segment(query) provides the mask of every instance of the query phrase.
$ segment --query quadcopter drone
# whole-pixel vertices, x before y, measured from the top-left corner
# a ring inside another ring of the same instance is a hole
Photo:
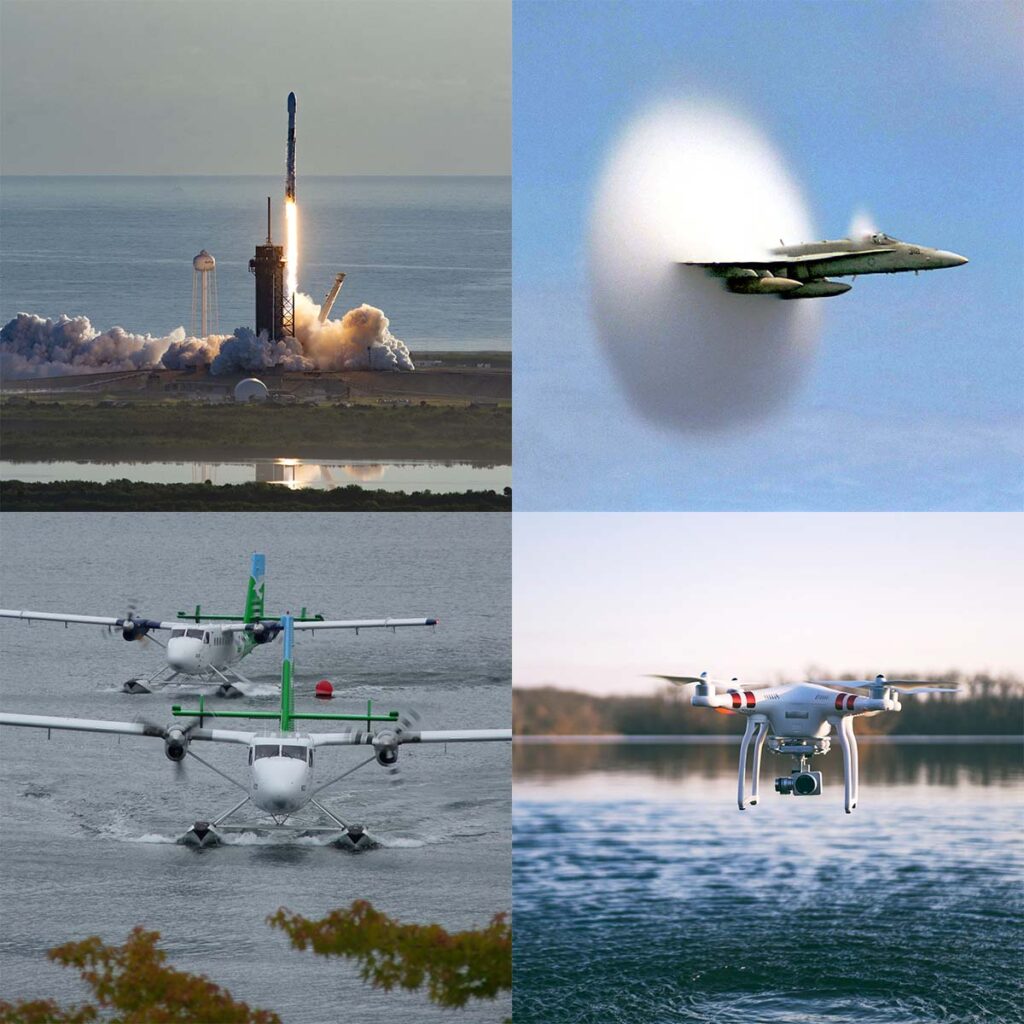
[[[799,796],[821,795],[823,774],[810,768],[811,757],[829,752],[831,728],[835,728],[843,754],[845,809],[848,814],[858,805],[858,750],[853,728],[853,717],[901,711],[900,694],[944,693],[957,692],[956,687],[942,687],[915,680],[888,680],[881,674],[872,681],[823,680],[784,685],[748,684],[741,689],[736,678],[727,683],[710,679],[703,672],[699,677],[656,675],[680,686],[695,684],[692,705],[745,716],[747,720],[739,754],[738,806],[741,811],[758,803],[760,766],[764,744],[774,753],[792,756],[796,763],[789,776],[775,779],[775,788],[778,793]],[[746,790],[748,753],[753,742],[750,795]],[[850,693],[845,690],[867,691],[867,695]],[[716,686],[731,687],[719,693]]]

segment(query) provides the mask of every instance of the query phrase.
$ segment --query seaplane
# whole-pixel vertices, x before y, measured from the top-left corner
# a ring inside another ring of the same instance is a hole
[[[130,679],[123,684],[123,691],[136,694],[149,693],[181,675],[219,684],[216,694],[223,697],[240,697],[244,693],[236,684],[252,684],[235,666],[258,647],[273,641],[282,631],[281,616],[267,614],[264,609],[266,560],[264,554],[253,554],[243,614],[239,615],[209,614],[197,604],[192,611],[179,611],[175,621],[161,621],[143,617],[130,610],[122,617],[114,617],[0,609],[0,618],[91,625],[105,627],[110,631],[119,630],[124,640],[130,642],[154,642],[165,650],[166,663],[150,676]],[[437,625],[436,618],[395,618],[352,620],[328,620],[321,614],[308,615],[305,608],[292,618],[294,630],[350,629],[357,634],[364,629],[396,630],[407,627]],[[166,643],[156,635],[161,632],[169,634]]]
[[[283,636],[280,705],[278,710],[212,710],[200,695],[196,709],[171,706],[172,723],[166,726],[140,721],[129,722],[57,717],[0,712],[0,725],[147,737],[163,740],[165,757],[179,766],[189,756],[243,792],[243,798],[215,818],[196,821],[177,841],[196,848],[219,846],[227,833],[287,834],[291,837],[314,835],[337,847],[358,852],[380,844],[362,825],[346,821],[316,798],[327,789],[373,762],[392,772],[396,770],[402,745],[511,741],[511,729],[444,730],[426,731],[416,727],[416,717],[395,712],[375,713],[370,702],[365,713],[295,711],[293,676],[294,631],[299,624],[287,613],[278,619]],[[246,748],[249,779],[244,784],[216,767],[192,750],[195,742],[230,743]],[[320,784],[314,778],[314,755],[319,764],[319,749],[332,746],[369,748],[368,756]],[[206,722],[226,719],[258,720],[275,726],[259,732],[207,727]],[[341,731],[300,732],[294,727],[301,721],[349,723]],[[235,816],[250,803],[258,812],[254,818],[240,820]]]
[[[737,801],[740,811],[759,802],[760,765],[765,744],[772,753],[792,756],[795,763],[789,776],[775,779],[775,791],[783,795],[810,796],[822,794],[822,773],[810,769],[810,758],[830,752],[830,734],[834,728],[843,754],[845,811],[850,814],[857,807],[859,792],[859,764],[857,743],[853,727],[854,718],[902,711],[900,694],[957,693],[957,687],[947,687],[920,680],[888,680],[882,673],[870,681],[821,680],[776,686],[768,684],[738,684],[736,677],[728,682],[710,679],[706,672],[698,676],[654,675],[677,685],[694,687],[691,705],[745,717],[746,723],[740,746]],[[750,787],[746,785],[750,760]],[[728,688],[718,693],[719,685]]]

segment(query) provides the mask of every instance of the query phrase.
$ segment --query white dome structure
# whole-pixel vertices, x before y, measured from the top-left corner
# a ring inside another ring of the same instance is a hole
[[[240,381],[234,389],[234,400],[240,402],[259,402],[266,401],[269,397],[268,387],[261,381],[255,378],[247,378]]]

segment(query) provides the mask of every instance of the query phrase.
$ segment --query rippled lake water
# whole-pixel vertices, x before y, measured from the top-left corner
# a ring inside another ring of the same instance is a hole
[[[831,755],[814,765],[826,771],[823,796],[801,799],[772,793],[771,777],[788,772],[788,760],[765,757],[769,791],[760,806],[741,813],[735,805],[735,746],[516,746],[514,798],[515,1016],[516,1022],[706,1022],[710,1024],[938,1024],[1024,1020],[1021,967],[1022,799],[1024,780],[1021,745],[861,745],[861,802],[852,816],[843,813],[841,763]]]

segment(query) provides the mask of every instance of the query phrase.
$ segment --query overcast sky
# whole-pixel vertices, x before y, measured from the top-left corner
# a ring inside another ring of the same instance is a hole
[[[298,98],[298,162],[302,174],[508,174],[510,165],[511,10],[508,0],[381,2],[282,0],[129,0],[2,0],[0,7],[0,170],[6,174],[278,174],[284,161],[287,93],[294,90]]]
[[[602,693],[639,693],[664,685],[644,678],[645,673],[698,674],[773,682],[779,673],[799,679],[811,665],[834,672],[938,672],[950,670],[1024,673],[1019,623],[1024,591],[1020,570],[1024,548],[1019,517],[1013,514],[767,514],[516,513],[514,524],[514,685],[550,684]]]

